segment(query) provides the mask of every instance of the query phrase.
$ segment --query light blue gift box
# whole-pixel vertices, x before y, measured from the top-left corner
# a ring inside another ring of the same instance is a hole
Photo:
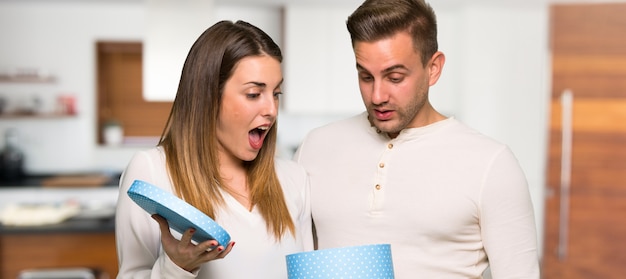
[[[286,256],[287,265],[288,279],[346,279],[350,278],[371,279],[393,279],[394,275],[390,244],[374,244],[372,245],[353,246],[318,250],[292,254]]]
[[[141,180],[134,180],[127,193],[132,200],[150,214],[159,214],[167,220],[170,227],[181,234],[191,227],[196,229],[192,239],[198,243],[205,241],[214,239],[218,241],[219,245],[226,247],[230,241],[230,235],[212,219],[196,208],[172,194],[156,186]]]

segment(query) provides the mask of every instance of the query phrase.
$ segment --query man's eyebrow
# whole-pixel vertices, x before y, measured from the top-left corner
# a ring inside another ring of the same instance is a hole
[[[393,65],[381,71],[382,74],[386,74],[395,70],[400,69],[407,70],[409,69],[405,66],[401,64],[395,64],[397,65]],[[368,70],[359,64],[357,62],[356,67],[357,69],[361,71],[369,72]]]
[[[367,71],[365,68],[358,63],[356,63],[356,68],[359,70],[363,70]]]
[[[401,64],[398,64],[391,66],[383,70],[382,73],[386,74],[387,73],[391,72],[395,70],[401,69],[402,70],[407,70],[409,69],[405,66]]]

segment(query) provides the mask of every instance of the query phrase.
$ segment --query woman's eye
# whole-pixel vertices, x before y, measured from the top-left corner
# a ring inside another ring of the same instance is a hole
[[[283,92],[274,92],[274,96],[275,98],[279,98],[280,96],[281,94],[282,96]]]
[[[257,97],[261,94],[259,93],[248,93],[246,94],[247,98],[252,99],[258,98]]]

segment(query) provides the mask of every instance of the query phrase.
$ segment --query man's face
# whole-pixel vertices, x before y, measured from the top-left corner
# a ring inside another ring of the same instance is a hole
[[[438,68],[434,78],[432,72],[432,59],[424,67],[419,53],[415,51],[411,38],[407,32],[400,32],[391,37],[372,42],[355,42],[354,47],[361,94],[372,124],[383,132],[388,133],[393,139],[402,129],[422,126],[427,124],[425,118],[431,112],[426,110],[432,110],[428,100],[428,91],[430,86],[435,83],[438,77]]]

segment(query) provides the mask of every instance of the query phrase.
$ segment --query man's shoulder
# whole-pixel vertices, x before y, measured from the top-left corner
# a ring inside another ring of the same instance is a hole
[[[303,166],[296,162],[296,161],[280,157],[275,157],[274,160],[275,163],[275,167],[278,172],[293,173],[300,173],[298,172],[306,173],[306,172]]]
[[[326,136],[329,134],[335,135],[347,133],[352,133],[349,131],[360,130],[364,127],[363,123],[367,122],[367,113],[361,113],[349,117],[334,121],[321,126],[315,128],[310,131],[308,135],[309,137],[314,136]]]
[[[491,136],[483,133],[476,129],[460,121],[454,119],[445,139],[442,140],[442,142],[464,149],[468,152],[473,153],[495,152],[498,153],[505,149],[509,149],[506,144]]]
[[[308,176],[307,172],[301,164],[291,160],[279,157],[275,157],[275,166],[276,172],[283,188],[285,190],[293,188],[294,189],[303,189],[307,182]]]

